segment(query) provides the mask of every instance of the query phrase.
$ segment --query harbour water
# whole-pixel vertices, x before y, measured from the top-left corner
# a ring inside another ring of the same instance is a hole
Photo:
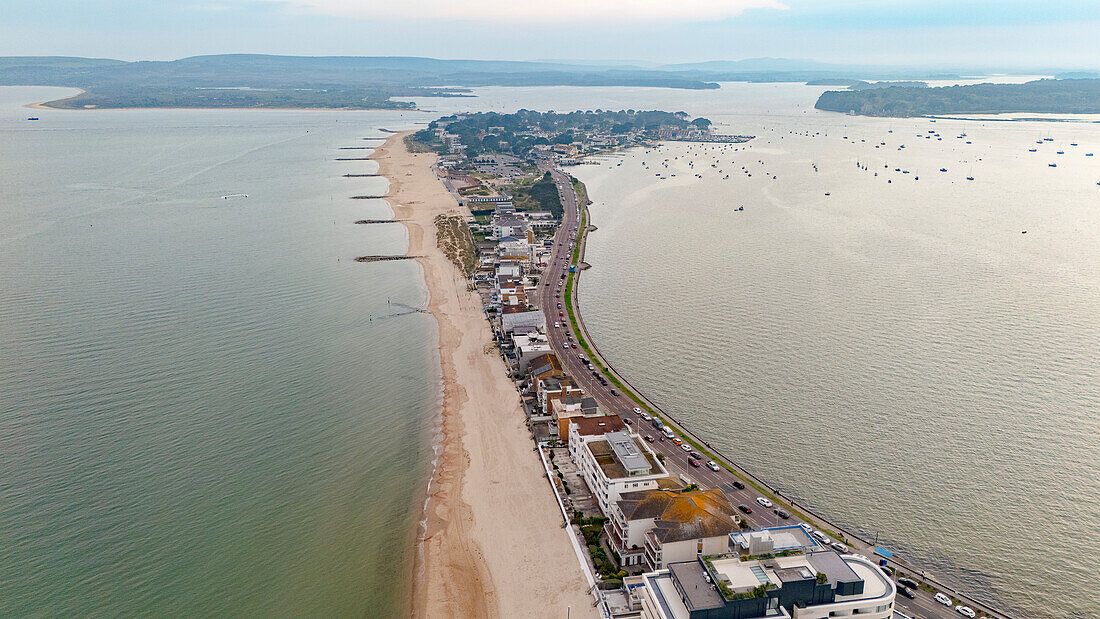
[[[759,136],[747,145],[668,144],[652,151],[634,150],[570,169],[589,188],[593,224],[579,294],[587,326],[603,353],[634,385],[733,459],[821,511],[969,591],[1026,616],[1097,616],[1100,606],[1088,549],[1100,548],[1100,284],[1100,164],[1086,153],[1100,151],[1100,127],[1093,118],[1074,123],[869,119],[813,111],[817,89],[794,85],[739,85],[741,97],[721,106],[686,108],[720,123],[720,130]]]
[[[74,112],[23,109],[22,103],[58,97],[58,89],[0,88],[0,478],[0,616],[50,615],[397,616],[405,609],[414,526],[419,517],[430,456],[429,436],[439,392],[433,321],[421,312],[427,299],[416,262],[355,263],[357,255],[402,253],[407,241],[403,225],[354,225],[357,219],[393,216],[383,200],[348,200],[349,195],[384,193],[385,178],[345,178],[342,174],[374,172],[373,162],[333,160],[369,152],[336,150],[378,143],[359,139],[419,123],[425,116],[380,112],[157,110]]]

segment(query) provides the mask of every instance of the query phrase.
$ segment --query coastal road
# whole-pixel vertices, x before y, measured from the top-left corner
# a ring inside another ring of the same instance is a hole
[[[596,399],[600,407],[608,413],[620,415],[639,435],[654,437],[650,445],[654,452],[663,455],[665,466],[671,475],[680,476],[704,489],[721,488],[734,506],[745,505],[753,511],[746,517],[757,527],[800,523],[796,517],[782,519],[774,509],[765,508],[755,501],[762,495],[748,485],[743,489],[737,489],[732,484],[744,482],[723,467],[717,472],[707,468],[705,457],[697,468],[689,464],[689,452],[660,435],[652,425],[640,416],[636,404],[629,396],[619,393],[611,383],[603,383],[581,358],[585,357],[569,326],[564,297],[566,277],[575,243],[580,242],[582,232],[579,228],[580,206],[569,175],[547,164],[540,164],[540,170],[549,171],[557,186],[564,209],[562,223],[555,235],[551,261],[543,271],[539,286],[538,303],[546,315],[548,336],[564,370],[587,395]],[[907,616],[925,618],[938,617],[949,618],[959,616],[952,609],[938,603],[926,591],[917,591],[915,601],[897,595],[897,605]],[[854,551],[872,557],[873,549],[857,543]],[[574,282],[573,311],[578,315],[576,287]]]

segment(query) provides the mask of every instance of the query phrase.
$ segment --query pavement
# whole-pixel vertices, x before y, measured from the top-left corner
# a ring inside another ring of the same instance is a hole
[[[577,229],[581,210],[568,173],[544,164],[539,167],[550,172],[557,185],[564,209],[563,221],[555,236],[552,260],[543,272],[539,287],[538,306],[546,313],[549,339],[566,373],[609,414],[617,414],[641,436],[652,435],[655,440],[649,444],[656,454],[664,454],[664,464],[671,475],[680,477],[705,489],[721,487],[734,506],[745,505],[752,509],[752,515],[742,514],[755,528],[802,523],[793,515],[788,519],[781,519],[773,509],[764,508],[755,501],[763,495],[746,483],[746,489],[736,489],[732,485],[735,480],[745,482],[724,467],[716,472],[706,467],[706,456],[698,469],[689,465],[688,453],[668,439],[659,439],[660,433],[636,412],[636,403],[626,394],[614,395],[614,384],[603,385],[579,358],[583,352],[571,331],[564,303],[565,280],[560,277],[567,272],[574,244],[580,240],[582,231]],[[911,618],[950,618],[963,616],[934,600],[933,594],[916,590],[916,599],[910,600],[899,595],[895,606]],[[856,543],[854,552],[876,559],[871,547]],[[574,278],[574,315],[580,316],[576,301],[576,282]],[[822,524],[809,522],[816,529],[822,528]]]

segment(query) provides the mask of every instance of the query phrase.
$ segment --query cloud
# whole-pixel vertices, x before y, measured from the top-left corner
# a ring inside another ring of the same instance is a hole
[[[748,9],[788,9],[781,0],[681,0],[677,2],[666,0],[557,0],[549,2],[542,0],[256,0],[276,3],[292,11],[346,18],[445,21],[459,20],[504,23],[621,22],[688,22],[709,21],[735,17]]]

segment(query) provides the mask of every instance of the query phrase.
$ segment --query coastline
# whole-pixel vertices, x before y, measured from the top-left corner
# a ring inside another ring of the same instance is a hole
[[[379,163],[379,173],[391,181],[387,195],[395,215],[408,228],[408,254],[417,255],[430,296],[429,311],[436,320],[443,395],[438,453],[419,534],[410,604],[413,617],[531,617],[564,615],[568,606],[576,616],[593,615],[591,599],[540,461],[533,451],[518,394],[496,349],[478,296],[469,288],[468,281],[436,245],[435,216],[446,213],[469,215],[447,192],[432,168],[437,155],[408,153],[403,141],[408,132],[393,134],[369,157]]]
[[[50,110],[67,109],[65,108],[59,108],[48,106],[46,104],[58,101],[62,101],[74,98],[85,93],[87,91],[77,88],[71,87],[78,91],[76,93],[59,99],[53,99],[46,101],[42,101],[25,104],[23,108],[42,110]]]
[[[759,492],[798,517],[857,550],[871,555],[878,544],[853,531],[851,527],[839,524],[798,500],[786,494],[760,476],[742,467],[735,458],[722,452],[697,434],[688,426],[651,400],[619,373],[600,351],[583,320],[579,300],[579,281],[583,272],[588,233],[595,231],[588,212],[589,201],[578,203],[578,220],[582,221],[571,263],[578,265],[576,272],[568,274],[565,297],[569,326],[586,352],[603,374],[629,398],[670,427],[684,440],[707,458],[711,459]],[[956,585],[947,583],[903,558],[891,556],[891,566],[901,574],[920,581],[923,585],[932,587],[976,608],[992,617],[1011,618],[1010,611],[1000,608],[1001,600],[990,601],[962,590]],[[585,197],[589,198],[587,187],[581,182]]]

